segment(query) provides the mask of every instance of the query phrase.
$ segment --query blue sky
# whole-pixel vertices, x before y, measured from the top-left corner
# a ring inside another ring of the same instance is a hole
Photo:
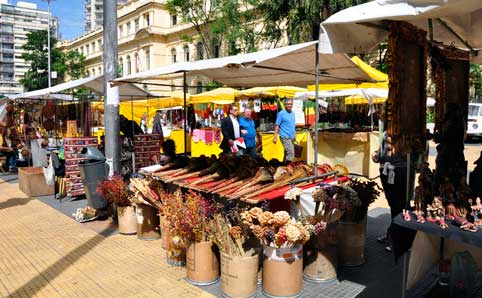
[[[84,25],[83,21],[84,17],[83,12],[83,0],[52,0],[51,4],[51,8],[53,15],[59,18],[60,24],[60,30],[62,35],[62,39],[71,39],[78,36],[82,35],[84,31]],[[38,3],[37,4],[39,8],[47,10],[47,2],[40,0],[22,0],[22,1]],[[10,3],[16,4],[17,0],[10,0]]]

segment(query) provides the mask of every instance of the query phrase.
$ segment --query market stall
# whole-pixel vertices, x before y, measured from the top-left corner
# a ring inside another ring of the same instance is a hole
[[[435,170],[430,169],[424,162],[419,167],[420,174],[414,196],[409,182],[406,191],[406,209],[410,208],[409,201],[414,197],[415,207],[413,213],[405,209],[395,220],[395,226],[405,227],[391,232],[395,249],[403,247],[399,254],[412,247],[410,266],[407,270],[407,254],[404,254],[404,266],[401,297],[405,297],[406,286],[413,286],[435,266],[438,270],[438,284],[448,286],[442,291],[475,297],[473,282],[478,263],[480,271],[480,213],[481,207],[479,194],[472,193],[471,188],[477,188],[481,181],[467,185],[467,164],[463,152],[468,103],[468,76],[469,62],[480,62],[482,43],[481,21],[482,11],[482,2],[469,0],[455,1],[450,0],[427,6],[425,1],[373,1],[344,10],[328,18],[322,25],[323,34],[320,40],[320,52],[367,51],[388,36],[387,54],[389,63],[390,90],[387,103],[388,127],[387,131],[390,144],[399,152],[406,156],[408,172],[414,171],[411,158],[425,150],[426,90],[427,60],[431,65],[431,78],[435,86],[435,115],[434,140],[438,144]],[[464,246],[454,255],[454,240],[469,243],[474,254],[460,251]],[[412,245],[414,230],[418,230],[416,240]],[[466,275],[467,279],[461,277],[461,271]],[[468,263],[461,263],[464,258]]]

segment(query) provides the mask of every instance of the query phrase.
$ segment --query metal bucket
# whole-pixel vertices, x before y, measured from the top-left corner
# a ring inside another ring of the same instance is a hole
[[[339,222],[337,226],[337,236],[338,258],[340,265],[349,267],[354,266],[359,266],[365,263],[365,247],[367,228],[366,217],[363,221],[359,222]]]

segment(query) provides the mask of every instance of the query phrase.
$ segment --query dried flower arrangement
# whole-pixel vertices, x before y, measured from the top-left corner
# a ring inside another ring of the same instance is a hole
[[[327,224],[335,223],[342,217],[345,212],[356,206],[361,206],[362,204],[355,190],[348,185],[339,186],[331,185],[324,185],[313,191],[312,196],[315,203],[315,212],[314,216],[309,218],[310,224],[315,224],[322,221]]]
[[[209,222],[212,220],[216,210],[216,206],[201,195],[200,193],[190,190],[184,194],[178,189],[175,193],[165,193],[161,194],[163,206],[162,210],[168,224],[169,232],[173,235],[178,236],[188,242],[193,242],[208,241],[210,236],[209,229]]]
[[[353,205],[351,209],[346,210],[346,211],[340,220],[351,222],[357,222],[361,221],[366,217],[368,210],[369,205],[375,201],[379,197],[381,189],[379,185],[375,182],[370,180],[351,179],[344,187],[348,187],[355,192],[361,204],[357,204]]]
[[[115,175],[110,178],[106,180],[101,181],[97,187],[96,190],[99,194],[111,204],[115,204],[119,207],[126,207],[131,205],[129,198],[130,194],[127,183],[124,180],[122,176]]]
[[[252,235],[250,228],[242,224],[243,221],[240,214],[245,211],[245,208],[241,208],[238,204],[231,201],[226,204],[223,208],[219,210],[221,212],[216,213],[210,227],[211,233],[211,241],[217,245],[219,250],[231,256],[238,256],[243,257],[252,255],[257,252],[246,244]]]
[[[240,214],[242,220],[242,224],[250,229],[253,234],[265,245],[277,248],[293,247],[299,244],[305,244],[310,238],[310,233],[306,227],[301,222],[297,222],[285,211],[280,211],[273,213],[269,211],[263,211],[260,207],[255,207]]]

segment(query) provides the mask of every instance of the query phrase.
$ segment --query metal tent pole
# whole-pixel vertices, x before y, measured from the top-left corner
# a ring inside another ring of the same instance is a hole
[[[183,101],[184,109],[184,156],[187,156],[187,136],[186,132],[187,128],[187,112],[186,103],[187,91],[186,72],[183,72],[183,95],[184,103]]]
[[[315,135],[314,156],[314,176],[318,176],[318,144],[319,140],[318,133],[319,109],[318,99],[319,91],[319,58],[318,47],[319,47],[318,43],[316,44],[315,53],[316,57],[315,58],[316,63],[315,64],[315,120],[314,131]]]
[[[117,61],[118,51],[117,28],[117,1],[103,0],[104,9],[103,12],[103,33],[104,43],[103,52],[104,74],[104,94],[105,98],[104,105],[105,145],[106,162],[109,168],[108,173],[109,177],[121,171],[120,155],[119,136],[120,132],[119,113],[119,87],[111,87],[110,81],[118,77]]]

